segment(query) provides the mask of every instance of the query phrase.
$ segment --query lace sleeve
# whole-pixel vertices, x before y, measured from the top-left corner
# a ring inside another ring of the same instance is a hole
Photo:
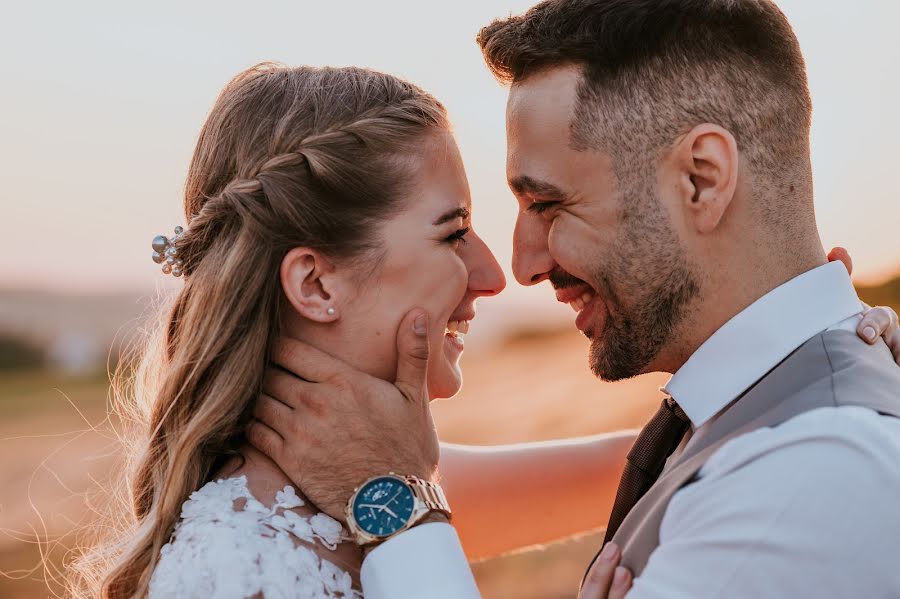
[[[268,509],[250,494],[244,477],[211,482],[193,494],[183,507],[180,521],[171,540],[162,550],[150,583],[150,599],[244,599],[255,597],[270,599],[325,599],[362,597],[353,589],[350,575],[316,553],[315,543],[334,549],[342,539],[343,529],[338,522],[323,514],[307,518],[289,510],[304,505],[290,485],[277,494],[275,505]]]

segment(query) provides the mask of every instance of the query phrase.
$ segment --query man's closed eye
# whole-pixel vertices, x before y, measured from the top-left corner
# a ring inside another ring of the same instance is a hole
[[[543,202],[533,202],[526,210],[534,214],[541,214],[545,212],[560,203],[556,201],[547,201]]]

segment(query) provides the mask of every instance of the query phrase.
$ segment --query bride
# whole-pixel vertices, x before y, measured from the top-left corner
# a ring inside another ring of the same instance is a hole
[[[263,386],[270,351],[279,336],[295,337],[376,377],[392,381],[398,368],[395,338],[402,317],[415,305],[426,309],[432,343],[427,380],[431,398],[450,398],[461,389],[459,359],[476,298],[498,294],[505,286],[503,273],[489,249],[472,229],[468,184],[444,107],[428,93],[391,75],[358,68],[290,68],[263,63],[240,74],[224,88],[201,131],[188,174],[185,196],[186,230],[154,241],[154,260],[185,281],[138,369],[131,399],[140,418],[135,445],[139,447],[128,475],[133,522],[122,538],[99,546],[92,558],[81,561],[82,594],[112,598],[247,597],[360,597],[358,574],[363,555],[340,523],[316,509],[271,460],[248,445],[243,435]],[[489,523],[495,514],[477,514],[486,505],[505,505],[532,525],[491,530],[484,526],[459,527],[469,557],[485,557],[603,526],[603,503],[611,505],[625,455],[635,437],[628,431],[572,441],[480,451],[445,446],[442,458],[443,479],[459,521]],[[544,503],[527,501],[520,487],[538,479],[553,479],[556,518],[547,518]],[[865,321],[883,332],[888,326],[876,308]]]

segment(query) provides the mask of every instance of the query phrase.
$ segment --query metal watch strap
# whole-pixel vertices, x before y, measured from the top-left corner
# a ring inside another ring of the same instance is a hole
[[[438,485],[418,478],[413,476],[405,476],[404,479],[410,486],[413,492],[425,505],[430,510],[440,511],[446,515],[448,519],[452,517],[452,512],[449,505],[442,488]]]

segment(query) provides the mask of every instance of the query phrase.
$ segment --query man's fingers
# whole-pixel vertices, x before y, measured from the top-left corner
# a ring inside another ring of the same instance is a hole
[[[312,382],[322,382],[344,370],[345,363],[301,341],[287,337],[281,337],[276,341],[272,356],[272,361],[279,366],[300,378]]]
[[[598,557],[592,565],[585,579],[579,594],[579,599],[607,599],[613,582],[616,568],[621,558],[621,554],[617,546],[613,543],[607,543]]]
[[[293,412],[293,408],[267,395],[263,394],[257,399],[254,409],[254,416],[256,419],[275,431],[282,437],[286,436],[286,431],[281,430],[289,420]]]
[[[253,420],[245,432],[248,443],[277,462],[278,463],[284,447],[284,439],[273,429],[258,420]]]
[[[395,384],[406,397],[411,400],[419,399],[425,389],[429,355],[428,334],[428,316],[423,310],[417,309],[407,314],[401,322],[397,335],[398,363]]]
[[[311,383],[300,379],[291,374],[275,368],[269,368],[266,372],[262,389],[263,393],[293,409],[297,410],[316,403],[313,399],[316,383]]]
[[[846,249],[842,247],[835,247],[827,255],[829,261],[834,261],[839,260],[844,263],[848,273],[852,274],[853,266],[852,259]]]

